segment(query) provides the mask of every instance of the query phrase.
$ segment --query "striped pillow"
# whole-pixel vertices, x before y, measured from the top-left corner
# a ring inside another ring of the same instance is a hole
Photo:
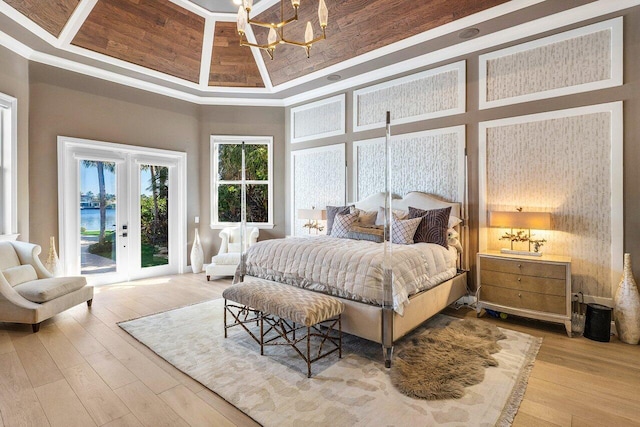
[[[414,235],[421,221],[421,218],[413,218],[415,219],[400,220],[394,219],[392,225],[392,243],[399,244],[414,244]]]
[[[358,217],[358,212],[353,212],[355,213],[338,214],[335,216],[331,233],[331,237],[346,238],[351,230],[351,226],[357,221]]]
[[[434,243],[442,246],[448,249],[448,224],[451,207],[431,210],[425,210],[409,207],[409,218],[421,218],[421,221],[416,231],[414,238],[414,242]]]

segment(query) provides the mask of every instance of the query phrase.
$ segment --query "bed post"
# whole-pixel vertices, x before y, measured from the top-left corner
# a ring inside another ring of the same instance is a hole
[[[245,267],[246,257],[246,184],[246,170],[245,147],[245,141],[242,141],[241,148],[241,208],[240,235],[240,249],[239,278],[239,282],[243,282],[246,271]]]
[[[393,304],[393,293],[392,289],[393,279],[393,273],[391,256],[392,232],[392,202],[391,179],[391,154],[390,111],[386,111],[386,118],[385,159],[385,216],[384,220],[385,226],[384,255],[383,268],[384,272],[383,279],[382,329],[382,339],[383,355],[386,368],[390,368],[393,352],[393,321],[394,317]]]

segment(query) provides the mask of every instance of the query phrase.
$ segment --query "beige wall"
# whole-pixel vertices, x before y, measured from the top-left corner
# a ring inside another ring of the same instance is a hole
[[[200,205],[198,159],[201,155],[202,145],[199,137],[198,106],[192,104],[36,63],[30,65],[31,90],[29,146],[30,150],[29,167],[30,182],[29,191],[30,207],[31,241],[48,248],[50,235],[57,236],[58,216],[57,136],[66,136],[138,146],[175,150],[187,153],[187,215],[192,217],[198,214]],[[189,245],[193,238],[193,222],[189,226]]]
[[[466,124],[466,137],[469,166],[470,259],[472,263],[471,284],[475,285],[475,255],[478,249],[478,123],[484,121],[621,100],[624,101],[624,241],[625,252],[632,253],[635,276],[640,278],[640,194],[637,187],[640,182],[640,169],[636,165],[640,159],[640,87],[640,39],[640,6],[626,11],[606,16],[542,35],[549,35],[619,16],[624,16],[624,85],[619,87],[484,110],[479,110],[478,81],[478,58],[480,54],[521,43],[510,43],[461,57],[453,58],[442,63],[435,64],[424,69],[434,68],[461,60],[467,60],[467,113],[391,127],[393,135]],[[384,129],[353,133],[353,91],[364,86],[358,86],[347,92],[346,103],[347,133],[343,135],[295,144],[295,150],[346,142],[347,149],[346,158],[351,163],[354,141],[384,136]],[[348,167],[347,180],[347,200],[353,200],[353,183],[352,168]],[[286,156],[287,168],[287,181],[285,185],[289,188],[290,159],[291,145],[287,144]],[[286,108],[286,134],[289,139],[290,108]],[[288,210],[292,198],[287,196],[286,202]],[[287,230],[291,219],[287,217]],[[416,70],[404,75],[408,75],[422,70]],[[372,82],[365,87],[379,82]]]
[[[5,48],[0,46],[0,92],[13,97],[17,99],[18,110],[17,115],[18,122],[17,143],[17,174],[18,204],[17,208],[18,220],[18,231],[21,235],[19,239],[27,241],[30,237],[29,228],[29,169],[28,164],[29,156],[29,64],[27,60]]]
[[[210,158],[209,147],[211,135],[269,136],[273,136],[273,169],[274,173],[273,182],[273,201],[274,229],[260,229],[260,240],[285,237],[285,208],[284,203],[286,190],[285,183],[285,161],[284,108],[272,107],[202,106],[200,120],[201,156],[199,160],[200,174],[200,198],[202,202],[200,208],[201,238],[205,252],[205,263],[210,262],[210,257],[217,252],[220,242],[218,235],[219,231],[210,229]],[[194,218],[190,217],[188,222],[193,223]]]
[[[31,93],[30,116],[30,153],[29,166],[31,181],[29,195],[31,210],[30,222],[32,226],[31,240],[47,248],[49,235],[57,236],[58,225],[57,170],[57,139],[58,135],[187,152],[187,209],[189,250],[193,239],[196,215],[200,217],[200,232],[206,263],[219,247],[218,231],[209,228],[210,207],[209,143],[211,134],[232,135],[265,135],[274,137],[274,230],[261,230],[261,238],[284,237],[284,108],[200,106],[32,62],[30,69]]]

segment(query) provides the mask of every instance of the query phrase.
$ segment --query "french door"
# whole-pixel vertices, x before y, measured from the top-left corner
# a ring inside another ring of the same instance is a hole
[[[186,264],[186,204],[185,171],[186,155],[183,153],[63,137],[58,137],[60,258],[66,275],[84,275],[90,284],[105,284],[161,275],[182,273]]]

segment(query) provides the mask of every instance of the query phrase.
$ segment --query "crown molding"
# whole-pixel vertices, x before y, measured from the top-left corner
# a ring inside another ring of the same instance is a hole
[[[523,0],[516,2],[509,2],[436,28],[283,84],[273,86],[259,50],[251,48],[266,88],[215,87],[202,84],[205,67],[201,67],[200,83],[191,82],[75,46],[68,43],[72,33],[81,24],[82,16],[86,17],[97,0],[83,0],[63,30],[60,38],[56,38],[4,2],[0,0],[0,12],[41,39],[60,50],[86,57],[192,90],[199,91],[194,94],[99,68],[32,49],[0,30],[0,45],[4,46],[27,59],[147,91],[202,105],[286,106],[290,106],[391,77],[477,51],[556,29],[639,5],[640,0],[600,0],[533,21],[473,39],[334,83],[285,98],[273,99],[278,93],[360,64],[470,26],[539,3],[544,0]],[[178,5],[190,4],[189,10],[207,18],[206,23],[218,21],[235,21],[235,14],[212,13],[186,0],[170,0]],[[258,14],[276,4],[278,0],[262,0],[253,8]],[[247,98],[240,95],[252,95]]]

